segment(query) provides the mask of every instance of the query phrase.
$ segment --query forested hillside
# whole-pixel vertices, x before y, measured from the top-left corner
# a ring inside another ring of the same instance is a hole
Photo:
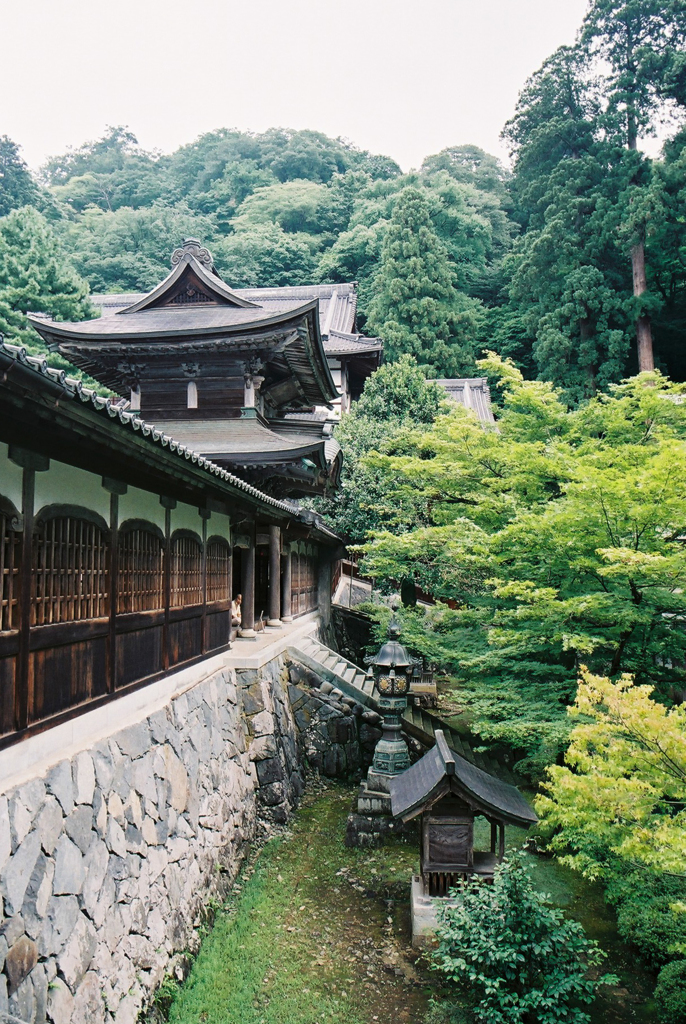
[[[37,308],[61,317],[89,316],[83,281],[94,291],[149,289],[167,272],[170,251],[184,236],[195,235],[211,247],[222,276],[236,287],[359,280],[361,328],[384,337],[388,359],[410,352],[431,375],[470,374],[486,347],[514,360],[525,373],[560,385],[575,403],[638,369],[638,338],[644,358],[677,379],[686,377],[682,332],[686,318],[686,230],[682,207],[686,193],[686,133],[680,124],[686,98],[682,3],[598,1],[592,4],[575,47],[559,49],[524,86],[514,116],[502,132],[512,154],[511,170],[475,146],[454,146],[426,158],[419,170],[404,175],[394,161],[314,131],[270,130],[262,134],[219,128],[169,154],[146,152],[127,128],[110,126],[101,138],[51,158],[34,179],[23,163],[16,143],[6,137],[0,140],[0,327],[10,337],[23,333],[21,314]],[[646,157],[641,142],[657,132],[666,140],[659,160]]]

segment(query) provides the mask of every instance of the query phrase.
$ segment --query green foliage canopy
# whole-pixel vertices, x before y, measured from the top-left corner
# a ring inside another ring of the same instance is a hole
[[[405,438],[403,454],[368,454],[364,463],[403,499],[420,503],[426,514],[413,530],[378,532],[365,547],[364,571],[375,579],[397,582],[411,578],[426,591],[454,606],[413,612],[413,642],[426,657],[451,666],[459,674],[461,693],[484,733],[505,738],[523,752],[548,764],[565,739],[564,709],[574,693],[580,662],[603,674],[630,671],[665,695],[684,686],[686,636],[676,624],[685,611],[686,558],[681,541],[685,491],[686,419],[681,388],[658,376],[633,378],[576,410],[569,410],[550,384],[526,381],[513,366],[493,357],[479,364],[484,371],[499,376],[504,405],[497,430],[487,429],[462,407],[437,418],[432,429]]]

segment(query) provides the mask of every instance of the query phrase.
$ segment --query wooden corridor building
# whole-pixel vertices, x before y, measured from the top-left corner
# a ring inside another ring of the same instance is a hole
[[[263,615],[273,625],[318,608],[326,621],[330,599],[331,562],[342,553],[340,541],[315,514],[263,492],[156,426],[146,423],[137,411],[99,395],[15,347],[0,343],[0,747],[157,678],[171,669],[225,649],[231,642],[231,597],[243,592],[243,636],[254,636],[255,616]]]

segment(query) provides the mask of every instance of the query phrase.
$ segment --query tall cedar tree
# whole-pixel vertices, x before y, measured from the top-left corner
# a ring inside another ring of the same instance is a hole
[[[617,243],[617,191],[625,186],[620,151],[603,140],[597,107],[584,76],[584,59],[579,51],[565,46],[556,52],[528,82],[520,97],[514,118],[507,125],[504,134],[516,155],[514,192],[520,217],[526,228],[509,262],[509,308],[500,315],[505,318],[517,315],[534,341],[532,351],[539,376],[564,387],[567,396],[577,402],[622,377],[629,352],[632,298],[625,257]]]
[[[5,216],[12,210],[34,202],[37,198],[38,190],[25,163],[19,154],[19,148],[8,136],[4,135],[0,137],[0,217]]]
[[[384,341],[386,358],[393,361],[403,353],[411,354],[428,373],[443,376],[456,376],[473,367],[473,352],[479,323],[478,304],[458,292],[454,284],[454,273],[445,247],[432,226],[428,205],[422,190],[408,186],[398,197],[383,245],[381,261],[375,281],[375,295],[370,305],[368,325],[369,330],[378,332]]]
[[[644,199],[646,181],[645,162],[638,152],[639,135],[655,131],[654,119],[668,92],[667,82],[672,80],[675,65],[681,67],[683,46],[686,40],[686,3],[682,0],[593,0],[584,22],[580,39],[581,45],[591,57],[601,58],[600,88],[607,99],[606,118],[608,132],[624,145],[629,155],[628,165],[632,172],[631,183],[626,191],[628,226],[631,232],[631,256],[639,370],[652,370],[654,366],[652,328],[647,289],[645,254],[646,223],[651,213]]]

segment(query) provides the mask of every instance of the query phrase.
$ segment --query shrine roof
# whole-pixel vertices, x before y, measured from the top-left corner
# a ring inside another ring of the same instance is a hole
[[[324,341],[324,348],[327,355],[336,356],[353,356],[380,353],[383,349],[383,343],[380,338],[369,338],[362,335],[331,331]]]
[[[334,345],[341,346],[346,339],[358,339],[366,343],[375,342],[379,339],[366,339],[354,332],[357,307],[357,282],[348,283],[255,288],[232,288],[233,295],[258,304],[263,310],[280,312],[286,305],[292,304],[296,307],[316,299],[318,305],[321,333],[325,343],[325,350],[329,351],[328,337]],[[138,303],[146,297],[141,293],[95,294],[90,297],[91,302],[101,313],[103,317],[110,316]]]
[[[490,390],[486,378],[461,378],[457,379],[436,379],[434,382],[444,389],[449,398],[474,411],[479,420],[483,423],[495,423],[491,402]]]
[[[308,313],[314,306],[314,302],[283,301],[271,308],[203,305],[150,309],[128,313],[121,311],[117,314],[80,322],[57,322],[35,314],[28,317],[34,327],[42,334],[48,333],[59,338],[105,340],[113,338],[119,340],[161,337],[168,339],[182,336],[238,332],[247,327],[271,326]]]
[[[479,811],[509,823],[526,827],[537,822],[537,817],[517,788],[494,777],[471,763],[449,748],[441,730],[435,730],[436,744],[423,757],[408,769],[390,780],[390,790],[393,817],[407,821],[419,814],[424,808],[442,795],[447,786],[451,791],[468,798],[479,807]]]
[[[272,430],[257,418],[239,418],[228,420],[206,419],[171,421],[157,421],[155,425],[183,443],[207,456],[243,462],[267,462],[290,461],[297,458],[315,455],[319,452],[324,460],[325,454],[325,440],[320,436],[282,435]]]

